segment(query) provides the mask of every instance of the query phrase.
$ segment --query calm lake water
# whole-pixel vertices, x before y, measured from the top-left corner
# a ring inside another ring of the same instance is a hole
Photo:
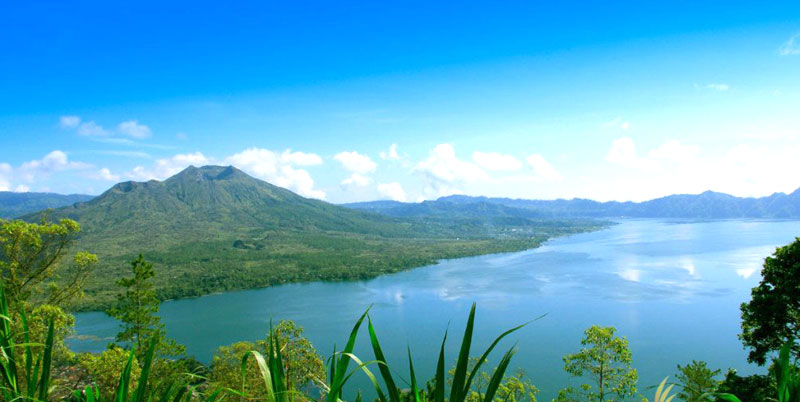
[[[626,220],[605,230],[554,240],[537,249],[522,252],[449,260],[430,266],[360,282],[292,284],[256,290],[234,292],[163,303],[160,312],[169,336],[186,345],[188,353],[207,363],[218,346],[242,340],[263,339],[270,319],[292,319],[305,328],[307,336],[323,355],[332,350],[334,342],[343,346],[355,321],[368,306],[389,363],[406,379],[406,346],[411,346],[418,378],[432,377],[442,335],[450,328],[447,357],[453,363],[471,302],[477,302],[475,353],[479,353],[502,331],[547,313],[545,317],[517,332],[499,347],[490,363],[497,364],[503,351],[516,343],[518,351],[511,364],[524,369],[540,391],[540,400],[549,400],[562,386],[578,384],[563,373],[562,355],[579,350],[583,330],[594,324],[616,327],[619,335],[628,337],[640,375],[639,388],[649,396],[654,391],[644,389],[675,373],[675,366],[695,359],[708,361],[711,367],[726,369],[731,367],[746,375],[763,370],[746,364],[746,353],[739,340],[739,304],[749,299],[749,290],[758,283],[762,259],[800,235],[800,221],[722,221],[698,222],[642,220]],[[84,313],[76,315],[77,333],[94,339],[70,339],[70,346],[77,351],[101,351],[117,331],[116,323],[101,313]],[[356,352],[365,360],[373,359],[365,327]]]

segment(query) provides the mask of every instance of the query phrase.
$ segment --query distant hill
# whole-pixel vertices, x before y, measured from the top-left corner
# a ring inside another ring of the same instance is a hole
[[[83,309],[104,308],[116,295],[115,280],[129,273],[128,262],[141,252],[154,263],[160,277],[158,291],[163,299],[195,296],[225,290],[260,287],[295,281],[362,279],[436,262],[440,259],[531,248],[552,236],[599,228],[598,222],[529,220],[500,212],[514,208],[486,205],[497,212],[488,217],[466,213],[460,218],[437,219],[435,214],[401,218],[352,209],[302,197],[287,190],[254,178],[233,167],[207,166],[202,168],[191,167],[164,181],[132,182],[119,183],[98,197],[54,210],[51,219],[70,218],[79,222],[83,229],[75,249],[87,249],[98,254],[101,262],[86,288],[87,297],[78,307]],[[22,217],[31,221],[39,219],[38,212]]]
[[[0,191],[0,218],[13,218],[34,212],[50,208],[57,208],[92,199],[95,196],[77,194],[65,195],[52,193],[12,192]]]
[[[420,203],[402,203],[391,201],[381,201],[347,204],[345,206],[356,209],[370,211],[396,217],[409,217],[427,213],[427,211],[462,211],[450,213],[462,214],[466,211],[478,212],[487,208],[512,208],[507,213],[520,214],[528,218],[550,219],[555,218],[611,218],[620,217],[645,218],[731,219],[736,218],[795,219],[800,218],[800,188],[791,194],[779,193],[760,198],[742,198],[710,191],[695,195],[672,195],[644,202],[600,202],[584,199],[532,200],[501,198],[477,197],[454,195]]]

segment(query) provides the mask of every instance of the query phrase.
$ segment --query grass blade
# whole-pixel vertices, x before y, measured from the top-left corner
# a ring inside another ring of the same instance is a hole
[[[473,331],[476,305],[473,301],[470,311],[469,316],[462,341],[454,375],[453,380],[450,397],[450,402],[460,402],[464,400],[464,386],[466,382],[467,368],[469,361],[469,356]]]
[[[158,338],[154,336],[151,340],[145,357],[145,361],[140,376],[137,388],[134,394],[134,402],[145,402],[145,398],[147,387],[147,383],[149,378],[155,351],[158,342]]]
[[[413,397],[415,402],[421,402],[416,378],[412,360],[410,348],[408,348],[408,354],[409,366],[411,382],[411,388]]]
[[[352,329],[350,336],[338,362],[335,367],[333,379],[331,386],[331,392],[328,393],[327,402],[336,402],[340,394],[343,384],[352,351],[353,351],[360,326],[368,313],[369,309],[361,316]]]
[[[120,376],[120,379],[115,397],[115,402],[127,402],[129,390],[130,378],[134,354],[134,350],[131,350],[129,354],[129,358],[123,371]]]
[[[54,337],[54,321],[52,318],[49,323],[42,364],[42,372],[39,391],[39,400],[46,401],[49,392],[50,384],[50,378]]]
[[[465,392],[465,396],[467,391],[470,387],[472,382],[477,374],[481,366],[485,363],[488,356],[502,339],[508,335],[526,326],[530,323],[538,320],[546,316],[546,314],[540,316],[533,320],[513,328],[506,331],[497,337],[489,347],[483,354],[477,362],[465,384],[464,383]]]
[[[506,352],[492,376],[487,388],[484,398],[484,402],[492,402],[497,391],[502,382],[504,376],[511,359],[515,352],[515,348],[511,348]]]
[[[441,345],[440,352],[437,364],[435,379],[434,402],[444,402],[445,388],[445,345],[447,337],[447,331],[446,331]]]
[[[275,396],[273,392],[272,376],[265,360],[262,354],[256,351],[251,351],[243,355],[241,364],[242,384],[242,393],[246,394],[246,385],[247,363],[248,357],[253,356],[256,362],[261,374],[263,382],[264,382],[267,394],[267,399],[274,402]]]
[[[376,360],[379,362],[379,370],[386,386],[390,402],[400,402],[400,397],[398,389],[393,379],[392,375],[385,357],[380,346],[377,336],[370,318],[368,316],[368,327],[370,339]]]

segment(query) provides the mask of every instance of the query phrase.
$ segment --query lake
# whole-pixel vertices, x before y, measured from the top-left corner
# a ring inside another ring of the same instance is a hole
[[[762,259],[800,235],[800,221],[702,221],[623,220],[618,224],[600,231],[555,239],[534,250],[442,261],[438,264],[364,281],[292,284],[263,289],[217,294],[199,298],[165,302],[160,309],[169,336],[186,345],[188,353],[207,363],[216,347],[242,340],[263,339],[271,319],[292,319],[305,328],[307,336],[324,356],[334,344],[343,345],[356,319],[368,308],[389,362],[407,380],[406,346],[411,346],[418,378],[431,378],[443,334],[449,327],[447,358],[452,365],[471,303],[477,302],[475,353],[482,352],[495,336],[509,328],[547,314],[508,338],[489,360],[496,365],[504,351],[515,344],[519,347],[511,366],[523,368],[540,391],[539,400],[550,400],[561,387],[579,384],[563,372],[562,356],[579,350],[583,330],[592,325],[616,326],[619,335],[629,338],[635,366],[640,372],[639,390],[650,397],[654,391],[645,389],[676,373],[676,365],[704,359],[712,368],[736,368],[742,375],[765,371],[746,363],[746,353],[739,340],[739,304],[749,299],[750,289],[758,283]],[[101,313],[76,314],[76,333],[96,338],[68,340],[76,351],[101,351],[117,331],[116,323]],[[369,361],[372,357],[366,327],[362,329],[356,354]]]

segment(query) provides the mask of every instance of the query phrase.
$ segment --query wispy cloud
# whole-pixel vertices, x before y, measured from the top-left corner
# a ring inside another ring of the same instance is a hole
[[[624,120],[620,117],[618,117],[610,121],[603,123],[603,126],[606,127],[615,128],[619,128],[623,130],[628,130],[630,127],[630,121],[626,120]]]
[[[142,139],[150,137],[152,133],[151,129],[147,125],[141,124],[136,120],[130,120],[120,123],[117,127],[117,131],[121,133],[137,139]]]
[[[102,150],[100,151],[90,151],[93,153],[104,155],[108,155],[128,157],[137,158],[148,159],[152,159],[152,155],[148,153],[140,151],[115,150]]]
[[[798,55],[800,54],[800,33],[797,33],[789,38],[786,42],[781,45],[778,50],[779,54],[783,56]]]
[[[707,85],[706,84],[706,88],[718,91],[728,91],[731,87],[727,84],[716,83],[712,83]]]

